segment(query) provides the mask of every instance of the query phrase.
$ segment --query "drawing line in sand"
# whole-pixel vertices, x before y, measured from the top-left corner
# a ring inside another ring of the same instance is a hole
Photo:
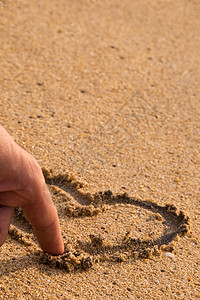
[[[158,226],[164,226],[161,235],[151,238],[132,237],[132,233],[131,229],[127,231],[121,239],[111,243],[105,241],[105,238],[100,234],[88,234],[91,241],[77,240],[75,246],[64,239],[65,245],[65,251],[63,255],[57,256],[53,256],[49,254],[40,253],[40,262],[55,267],[64,269],[69,272],[71,271],[91,268],[94,264],[106,261],[111,263],[124,262],[132,262],[136,259],[140,259],[149,258],[153,255],[157,256],[161,255],[162,251],[171,252],[175,249],[171,242],[175,241],[177,236],[182,236],[187,233],[189,225],[188,218],[182,211],[178,211],[175,206],[169,204],[161,206],[151,201],[146,201],[133,197],[131,197],[127,194],[114,194],[110,191],[99,192],[94,194],[84,192],[82,183],[78,182],[73,175],[68,173],[55,175],[52,170],[43,169],[43,173],[51,191],[61,219],[66,218],[70,219],[91,217],[98,218],[100,214],[107,214],[112,207],[119,208],[133,207],[151,213],[158,222]],[[21,209],[17,208],[13,222],[9,230],[10,236],[19,242],[30,248],[38,254],[36,240],[32,230],[31,226],[25,218]]]

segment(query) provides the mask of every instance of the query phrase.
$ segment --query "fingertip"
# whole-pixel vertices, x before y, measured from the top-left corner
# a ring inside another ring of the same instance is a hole
[[[47,246],[48,245],[42,246],[42,250],[46,253],[48,253],[56,256],[61,255],[64,253],[64,244],[62,239],[57,243],[55,243],[51,245]]]
[[[46,185],[45,185],[43,190],[42,197],[37,200],[38,201],[28,205],[24,205],[22,208],[26,216],[31,223],[40,246],[44,252],[49,253],[55,255],[59,255],[63,254],[64,250],[64,246],[58,216],[57,210],[53,202],[49,191]]]

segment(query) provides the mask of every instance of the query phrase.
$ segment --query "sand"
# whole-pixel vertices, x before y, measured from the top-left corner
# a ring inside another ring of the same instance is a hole
[[[58,257],[43,254],[38,245],[31,227],[20,209],[16,209],[12,224],[6,241],[0,250],[0,299],[200,299],[200,202],[199,198],[200,160],[200,66],[199,62],[200,42],[200,4],[198,0],[106,1],[82,0],[78,1],[56,0],[31,1],[25,0],[0,1],[0,121],[17,143],[33,155],[41,165],[55,204],[58,210],[65,247],[65,254]]]

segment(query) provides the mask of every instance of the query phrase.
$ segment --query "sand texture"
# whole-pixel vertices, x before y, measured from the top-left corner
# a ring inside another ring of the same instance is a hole
[[[61,299],[69,300],[112,299],[200,299],[200,293],[200,55],[200,2],[196,0],[151,0],[110,0],[106,1],[84,0],[77,1],[59,0],[34,0],[0,0],[0,122],[13,137],[18,144],[33,155],[38,160],[58,211],[65,247],[64,255],[55,257],[41,252],[31,226],[20,208],[16,208],[7,239],[0,251],[0,299]]]

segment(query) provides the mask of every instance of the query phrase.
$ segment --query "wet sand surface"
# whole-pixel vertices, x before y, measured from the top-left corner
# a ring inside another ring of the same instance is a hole
[[[80,1],[57,0],[46,1],[9,0],[0,2],[0,122],[14,138],[17,143],[33,155],[40,164],[58,210],[65,247],[64,255],[56,257],[43,254],[38,245],[31,227],[20,209],[16,209],[12,224],[6,241],[0,250],[0,299],[200,299],[200,220],[199,180],[200,176],[200,66],[199,62],[200,40],[200,2],[195,0],[139,1],[94,1],[90,0]]]

